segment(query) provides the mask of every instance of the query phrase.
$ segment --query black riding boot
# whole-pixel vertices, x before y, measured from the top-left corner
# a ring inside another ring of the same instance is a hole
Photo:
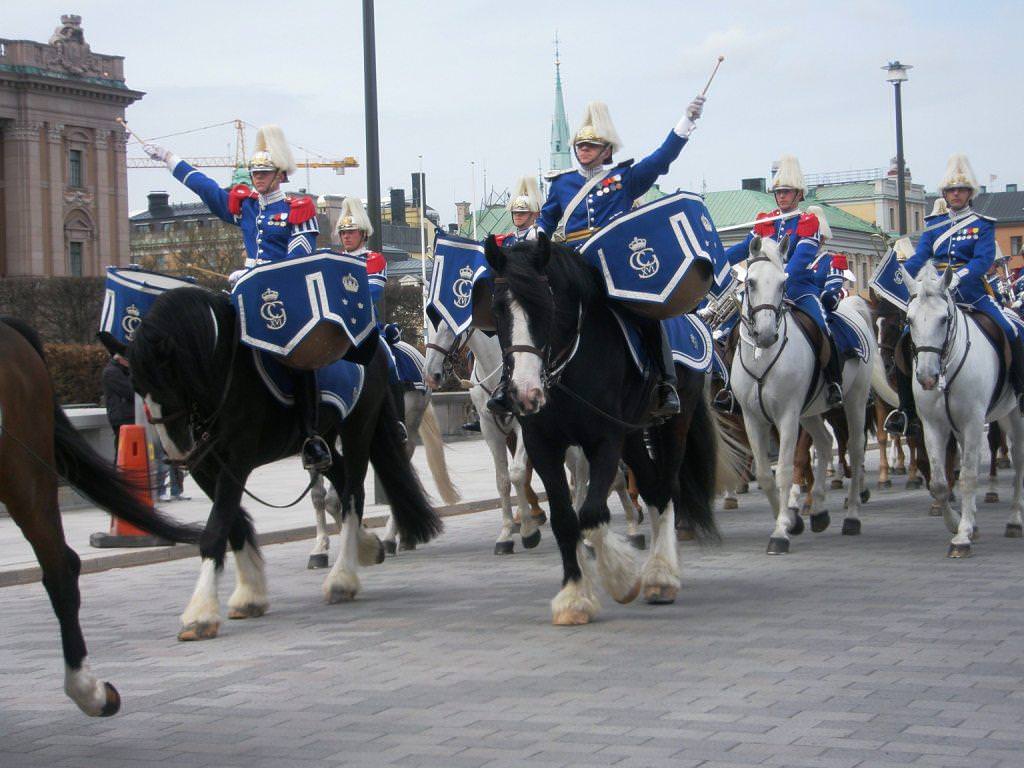
[[[405,385],[401,382],[390,382],[389,387],[390,394],[396,411],[397,419],[403,443],[407,442],[408,436],[408,432],[405,425],[405,408],[404,397],[406,389]]]
[[[295,404],[301,418],[304,440],[301,451],[303,466],[306,470],[324,471],[332,465],[332,459],[329,447],[324,439],[317,433],[319,404],[320,404],[319,390],[315,371],[302,371],[296,375]]]
[[[665,420],[681,412],[681,406],[677,391],[677,380],[672,352],[665,329],[660,322],[653,322],[653,328],[648,331],[652,336],[657,335],[656,339],[652,338],[650,343],[652,360],[654,361],[659,378],[655,390],[655,404],[651,412],[651,417],[656,420]]]
[[[913,396],[912,379],[897,366],[894,369],[897,386],[897,392],[899,400],[898,408],[888,414],[883,426],[886,432],[900,436],[911,436],[912,431],[915,427],[916,417],[916,409]]]
[[[1010,378],[1017,400],[1018,409],[1023,416],[1024,414],[1024,340],[1019,335],[1018,338],[1011,343],[1011,365]]]
[[[508,388],[509,384],[508,373],[508,367],[503,365],[502,371],[499,383],[488,400],[486,404],[487,409],[494,415],[504,417],[511,416],[513,412],[513,404],[509,396]]]
[[[831,409],[837,407],[843,403],[842,376],[844,361],[838,352],[834,339],[830,338],[831,353],[829,361],[824,372],[826,383],[825,397],[826,403]]]

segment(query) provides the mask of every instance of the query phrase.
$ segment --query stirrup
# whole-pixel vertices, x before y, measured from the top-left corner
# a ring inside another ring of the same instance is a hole
[[[329,447],[324,439],[319,435],[312,435],[304,441],[301,451],[303,464],[303,469],[322,472],[331,467],[332,463],[332,459]]]
[[[408,441],[409,437],[408,430],[403,420],[395,420],[398,428],[399,438],[400,444],[405,445]]]
[[[652,408],[650,415],[652,419],[659,420],[664,420],[680,413],[681,409],[681,404],[677,393],[675,389],[669,382],[661,381],[656,387],[655,392],[657,400],[657,404]]]
[[[843,402],[843,394],[841,385],[836,382],[831,382],[826,385],[825,398],[826,404],[833,408],[840,406]]]
[[[883,429],[888,433],[902,437],[907,437],[909,429],[910,418],[903,410],[895,409],[888,414],[883,424]]]
[[[717,411],[724,414],[733,414],[737,411],[735,398],[730,388],[724,387],[716,394],[712,402],[712,407]]]

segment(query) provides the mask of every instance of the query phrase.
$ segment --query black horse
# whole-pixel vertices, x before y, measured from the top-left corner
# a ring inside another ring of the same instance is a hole
[[[263,566],[250,517],[240,505],[247,477],[255,468],[298,452],[303,440],[300,420],[294,410],[281,405],[260,381],[251,350],[239,345],[235,311],[227,296],[198,288],[179,288],[160,295],[147,313],[127,351],[135,389],[144,397],[150,417],[170,458],[184,462],[214,505],[200,540],[202,563],[198,585],[182,617],[181,641],[216,637],[220,623],[217,583],[229,542],[237,560],[238,584],[229,601],[229,619],[261,616],[268,606]],[[361,529],[367,463],[371,462],[386,492],[403,541],[426,543],[443,529],[441,521],[430,505],[405,453],[394,406],[388,392],[388,370],[384,350],[378,347],[366,367],[364,383],[358,402],[343,422],[334,408],[321,406],[318,429],[331,447],[333,466],[325,473],[335,487],[342,490],[342,542],[339,557],[324,583],[325,598],[331,603],[354,598],[360,586],[355,567],[383,561],[383,547],[377,537]],[[334,447],[336,438],[341,438],[341,456]]]
[[[109,716],[119,711],[120,697],[113,685],[98,680],[88,668],[86,647],[79,620],[80,595],[78,585],[81,564],[78,555],[66,544],[58,504],[58,479],[63,477],[100,507],[149,532],[174,542],[195,543],[199,536],[199,529],[175,523],[141,502],[133,489],[111,464],[95,453],[72,425],[56,400],[40,340],[28,325],[10,318],[2,318],[0,329],[0,500],[33,548],[42,571],[42,580],[59,623],[65,662],[65,692],[89,716]]]
[[[581,537],[585,535],[593,545],[602,584],[617,602],[630,602],[642,589],[645,599],[653,603],[672,602],[680,586],[673,510],[702,536],[717,536],[712,509],[717,461],[716,430],[703,394],[704,375],[677,365],[682,413],[655,428],[643,426],[651,395],[651,381],[636,369],[615,316],[610,312],[601,276],[568,247],[551,243],[543,234],[535,241],[520,242],[505,250],[489,237],[485,247],[486,257],[496,276],[493,307],[498,331],[510,370],[510,393],[522,423],[527,451],[548,492],[552,526],[563,560],[563,588],[552,602],[554,624],[585,624],[597,614],[598,606],[590,577],[581,570]],[[641,496],[649,508],[654,536],[650,556],[639,580],[628,548],[607,530],[610,518],[606,500],[621,457],[634,472]],[[590,465],[590,485],[578,515],[573,509],[563,464],[568,445],[580,444]]]

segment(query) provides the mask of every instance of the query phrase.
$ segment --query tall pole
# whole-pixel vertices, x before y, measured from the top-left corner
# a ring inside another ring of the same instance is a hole
[[[475,161],[471,161],[471,170],[472,176],[471,191],[472,236],[474,240],[478,240],[477,227],[477,204],[476,197],[475,174]]]
[[[901,95],[901,81],[894,82],[895,94],[896,128],[897,154],[897,185],[899,232],[901,236],[907,234],[907,219],[905,181],[905,164],[903,146]]]
[[[369,250],[382,251],[382,229],[381,214],[377,92],[375,54],[374,0],[362,0],[363,18],[364,76],[365,124],[367,163],[367,213],[374,230],[368,244]]]
[[[424,343],[427,344],[427,310],[428,288],[426,278],[426,252],[424,182],[422,154],[419,158],[419,218],[420,230],[421,264],[422,307],[423,337]]]

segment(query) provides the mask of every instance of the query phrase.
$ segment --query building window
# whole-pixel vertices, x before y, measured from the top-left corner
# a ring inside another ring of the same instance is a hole
[[[921,212],[915,209],[914,214],[914,231],[920,231],[922,227],[921,224]]]
[[[79,241],[73,241],[69,243],[69,258],[68,273],[72,276],[79,277],[83,275],[83,243]]]
[[[1024,237],[1020,236],[1012,236],[1010,239],[1010,254],[1012,257],[1021,253],[1022,245],[1024,242]]]
[[[69,186],[79,188],[83,186],[83,179],[82,156],[83,154],[81,150],[73,149],[69,151]]]
[[[173,230],[174,222],[163,222],[161,225],[161,230],[164,232],[170,232]]]
[[[895,209],[891,207],[888,208],[889,224],[889,231],[896,231],[896,224]]]
[[[133,230],[137,233],[141,234],[148,233],[151,231],[149,224],[133,224]]]

